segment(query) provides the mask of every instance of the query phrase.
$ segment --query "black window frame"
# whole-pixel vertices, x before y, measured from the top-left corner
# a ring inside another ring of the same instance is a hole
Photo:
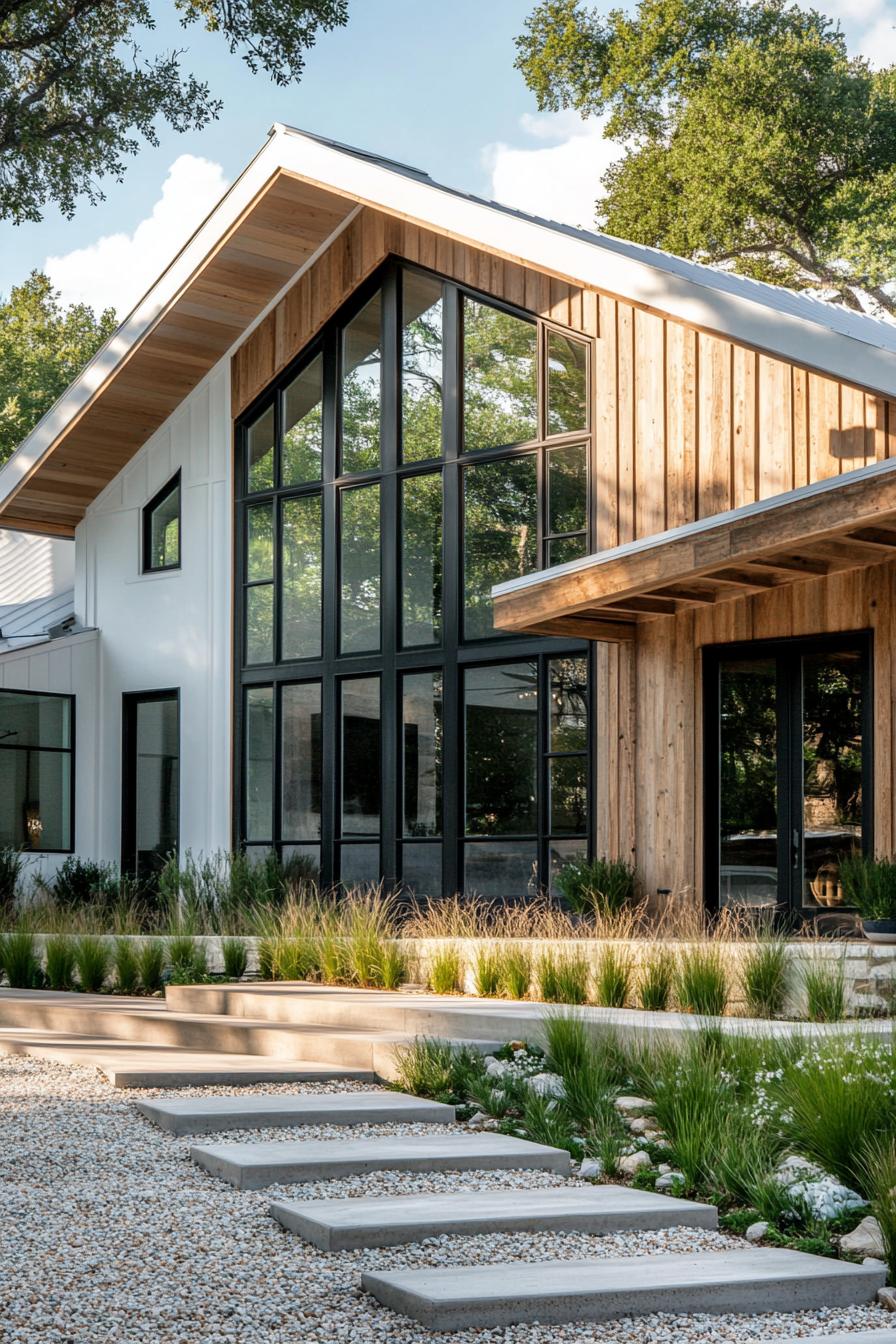
[[[180,854],[182,810],[181,767],[182,761],[182,731],[181,692],[179,686],[159,689],[122,692],[121,775],[120,865],[121,873],[137,874],[136,797],[137,754],[136,747],[136,724],[137,710],[140,704],[174,699],[177,711],[178,757],[178,788],[177,849]]]
[[[796,924],[838,914],[838,910],[818,911],[803,904],[804,824],[796,804],[797,780],[802,778],[802,744],[797,731],[801,718],[799,699],[800,666],[805,656],[843,651],[860,652],[863,689],[862,718],[862,854],[874,853],[874,767],[875,745],[874,722],[874,630],[865,628],[854,631],[708,645],[702,648],[703,712],[703,843],[704,905],[711,915],[720,911],[720,776],[721,770],[720,667],[727,659],[775,659],[778,702],[779,747],[777,765],[778,814],[777,919],[783,924]],[[786,844],[781,842],[780,835],[788,837]]]
[[[38,751],[69,756],[70,777],[69,784],[69,846],[62,848],[22,848],[24,853],[39,855],[44,854],[74,854],[76,847],[75,827],[76,805],[76,698],[75,694],[24,689],[8,686],[0,687],[0,698],[5,694],[47,699],[51,698],[69,701],[69,727],[70,745],[66,747],[26,747],[0,742],[0,751]]]
[[[593,855],[595,820],[593,730],[595,708],[593,647],[589,641],[513,635],[499,631],[487,638],[463,638],[463,472],[470,466],[535,453],[539,563],[546,565],[549,545],[547,471],[551,449],[584,444],[586,465],[586,518],[582,553],[593,550],[596,539],[596,473],[594,464],[592,408],[595,370],[594,339],[400,258],[390,258],[360,285],[320,331],[234,421],[234,706],[232,832],[235,847],[289,849],[292,843],[281,836],[282,686],[294,682],[320,682],[322,715],[321,868],[324,884],[339,882],[337,855],[343,845],[374,840],[341,837],[339,697],[343,678],[380,676],[382,797],[380,874],[389,884],[401,882],[401,848],[404,843],[436,843],[442,846],[443,892],[463,890],[464,814],[463,672],[466,665],[536,659],[542,678],[551,658],[585,657],[588,699],[588,818],[581,849]],[[538,437],[523,443],[464,451],[459,439],[463,397],[462,304],[465,296],[536,326]],[[402,275],[410,271],[440,283],[443,303],[443,394],[442,437],[438,455],[405,463],[402,452]],[[403,646],[401,598],[402,533],[401,492],[405,479],[437,473],[442,477],[442,609],[440,641],[432,644]],[[442,672],[443,753],[441,835],[427,841],[403,836],[402,763],[402,679],[406,673]],[[281,661],[282,500],[311,494],[322,497],[323,539],[322,572],[323,618],[320,656]],[[323,361],[322,470],[319,479],[284,487],[277,447],[272,488],[248,490],[247,429],[273,404],[275,445],[282,443],[284,389],[319,355]],[[340,653],[340,518],[344,490],[380,485],[380,649]],[[343,328],[382,290],[380,466],[350,473],[342,473],[340,366]],[[246,509],[271,498],[274,502],[274,663],[246,664],[244,591],[247,585]],[[245,691],[252,686],[273,687],[274,738],[273,827],[270,843],[246,837],[245,760]],[[581,431],[547,434],[546,361],[548,333],[555,330],[583,344],[588,356],[588,424]],[[548,789],[539,784],[537,848],[541,886],[550,885],[550,838],[544,831]],[[546,777],[545,731],[539,726],[539,778]]]
[[[183,539],[182,532],[182,514],[183,508],[181,469],[179,468],[165,484],[142,508],[141,571],[145,574],[156,574],[176,571],[181,568]],[[152,559],[152,531],[153,513],[177,490],[178,558],[177,562],[170,564],[153,564]]]

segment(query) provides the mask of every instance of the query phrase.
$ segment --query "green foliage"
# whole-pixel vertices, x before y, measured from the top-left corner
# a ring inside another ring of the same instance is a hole
[[[532,955],[527,949],[510,945],[502,954],[500,968],[500,990],[505,997],[515,1000],[524,1000],[529,992],[532,976]]]
[[[182,934],[170,939],[167,947],[170,972],[171,984],[199,984],[208,980],[208,968],[207,955],[204,945],[188,934]]]
[[[246,973],[248,962],[248,949],[245,939],[232,937],[222,939],[221,946],[225,978],[231,981],[240,981]]]
[[[0,465],[5,461],[115,328],[115,313],[109,308],[98,316],[85,303],[63,307],[59,295],[46,275],[34,270],[25,282],[11,288],[8,298],[0,298]],[[0,18],[0,123],[3,119],[2,42],[3,22]],[[3,211],[4,190],[0,185],[0,215]],[[0,148],[0,183],[5,156]]]
[[[537,975],[541,998],[547,1002],[574,1005],[587,1003],[589,971],[588,962],[582,952],[560,952],[544,951],[538,959]]]
[[[521,1126],[526,1138],[530,1141],[566,1150],[579,1157],[582,1147],[574,1142],[572,1128],[570,1121],[563,1107],[558,1105],[551,1097],[539,1095],[529,1089],[525,1098],[521,1120]]]
[[[81,991],[87,993],[98,993],[102,990],[109,972],[111,958],[109,946],[102,937],[86,934],[74,940],[74,959]]]
[[[51,201],[68,217],[82,195],[92,204],[103,198],[98,183],[106,176],[121,180],[127,158],[137,153],[141,142],[158,147],[163,127],[179,132],[200,130],[219,115],[222,105],[206,83],[182,68],[186,48],[146,52],[143,43],[152,43],[156,16],[146,0],[83,0],[74,7],[57,0],[9,0],[0,18],[0,122],[5,130],[0,145],[0,214],[16,222],[39,221],[44,206]],[[207,32],[220,34],[231,54],[239,52],[251,72],[261,71],[280,85],[294,84],[301,77],[306,53],[321,31],[328,31],[347,22],[347,0],[270,0],[262,6],[243,0],[177,0],[172,9],[182,27],[197,24]]]
[[[596,912],[605,915],[617,914],[634,901],[636,888],[634,867],[625,861],[602,858],[589,859],[583,855],[570,860],[558,873],[555,880],[557,889],[572,910],[580,914],[592,914]]]
[[[595,971],[594,982],[594,1002],[601,1006],[619,1008],[625,1007],[630,994],[633,972],[631,956],[624,950],[612,944],[608,944],[601,950]]]
[[[8,846],[0,847],[0,914],[9,919],[13,912],[24,862],[23,856],[19,850]],[[0,464],[4,460],[3,455],[2,437],[0,437]],[[2,408],[0,408],[0,436],[2,436]],[[0,389],[0,402],[3,396],[2,389]]]
[[[573,107],[586,115],[607,115],[606,133],[624,152],[604,176],[598,223],[612,234],[702,260],[730,265],[750,277],[799,288],[820,288],[848,306],[861,308],[856,289],[891,313],[895,302],[881,287],[893,278],[896,253],[892,200],[896,169],[896,87],[891,66],[875,71],[863,57],[850,57],[841,28],[818,11],[784,3],[761,4],[742,0],[637,0],[630,14],[617,7],[604,16],[577,0],[540,0],[519,37],[517,63],[541,108]]]
[[[456,946],[450,944],[439,947],[433,954],[429,970],[429,985],[435,994],[452,994],[462,992],[463,984],[463,966],[460,953]]]
[[[806,998],[808,1020],[814,1022],[837,1022],[845,1018],[846,1000],[845,967],[842,959],[834,961],[819,956],[800,966],[800,977]]]
[[[395,899],[380,888],[374,888],[368,891],[353,892],[334,913],[334,917],[345,939],[345,959],[350,978],[358,985],[366,987],[378,987],[382,985],[382,969],[387,947],[394,933],[395,917]]]
[[[115,986],[118,993],[125,995],[132,995],[136,993],[140,982],[140,969],[136,947],[130,939],[124,938],[118,938],[115,943],[112,958],[115,976]]]
[[[121,892],[121,884],[117,870],[113,864],[92,861],[73,856],[69,856],[50,879],[40,879],[40,883],[59,907],[72,911],[88,906],[109,908],[116,902]]]
[[[543,1026],[545,1038],[546,1063],[549,1070],[557,1073],[563,1077],[587,1064],[591,1056],[591,1037],[582,1017],[576,1015],[551,1012],[546,1016]]]
[[[797,1150],[866,1196],[872,1194],[864,1158],[869,1145],[896,1139],[896,1055],[892,1041],[885,1043],[837,1038],[808,1050],[786,1070],[780,1085],[787,1130]]]
[[[275,979],[275,965],[277,954],[277,940],[272,937],[260,937],[257,949],[258,965],[258,972],[261,979],[268,981]]]
[[[896,1283],[896,1138],[891,1132],[889,1136],[872,1138],[866,1147],[863,1164],[867,1174],[866,1189],[870,1199],[872,1213],[880,1225],[888,1269],[888,1277],[891,1284]]]
[[[742,984],[749,1015],[760,1018],[774,1018],[782,1015],[787,1001],[790,966],[790,955],[785,938],[772,936],[763,938],[744,955],[741,968]]]
[[[668,1009],[675,977],[675,965],[674,958],[668,950],[660,948],[650,956],[643,965],[638,979],[637,994],[639,1006],[646,1011],[664,1011]]]
[[[484,1070],[481,1055],[469,1048],[458,1048],[445,1041],[418,1036],[410,1045],[398,1048],[395,1054],[396,1082],[400,1089],[412,1095],[430,1098],[450,1104],[459,1105],[466,1101],[472,1081],[483,1076]]]
[[[408,967],[407,959],[397,942],[392,941],[384,944],[382,949],[379,970],[379,983],[384,990],[391,991],[398,990],[407,977]]]
[[[136,954],[139,981],[146,993],[154,994],[162,990],[167,960],[165,945],[160,939],[150,938],[142,941],[138,946]]]
[[[479,946],[475,953],[473,970],[475,994],[481,997],[497,997],[500,991],[501,981],[501,959],[497,949]]]
[[[45,971],[48,985],[51,990],[62,991],[72,990],[75,966],[74,949],[71,938],[64,935],[55,935],[47,938],[45,945]]]
[[[846,903],[856,908],[864,920],[896,920],[896,861],[855,854],[843,857],[840,864],[840,874]]]
[[[722,1016],[727,1005],[729,992],[727,976],[723,960],[717,948],[710,945],[698,945],[683,950],[678,964],[675,983],[677,999],[683,1011],[708,1016]]]
[[[19,929],[4,936],[0,948],[0,960],[5,970],[10,988],[29,989],[39,988],[41,983],[41,969],[33,934]]]

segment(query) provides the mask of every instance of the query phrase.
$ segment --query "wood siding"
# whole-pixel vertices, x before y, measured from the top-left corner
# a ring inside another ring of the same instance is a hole
[[[857,388],[621,300],[365,208],[245,341],[232,362],[233,414],[238,415],[301,350],[358,285],[392,254],[594,338],[594,486],[598,548],[608,548],[896,455],[896,404],[868,389]],[[661,619],[639,626],[634,643],[597,646],[596,835],[600,852],[635,855],[646,889],[699,886],[702,837],[700,794],[700,649],[710,643],[875,627],[876,746],[876,844],[887,849],[894,837],[890,687],[894,677],[890,616],[896,561]]]

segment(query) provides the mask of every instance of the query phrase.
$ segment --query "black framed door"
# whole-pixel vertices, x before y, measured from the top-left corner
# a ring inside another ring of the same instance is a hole
[[[152,882],[171,853],[179,850],[180,707],[177,689],[141,693],[130,693],[123,696],[122,767],[122,869],[142,881]]]
[[[834,916],[844,907],[838,867],[845,854],[869,850],[872,842],[872,739],[871,634],[864,632],[842,636],[720,646],[704,650],[705,810],[705,892],[709,908],[736,907],[773,911],[793,919],[815,918],[826,912]]]

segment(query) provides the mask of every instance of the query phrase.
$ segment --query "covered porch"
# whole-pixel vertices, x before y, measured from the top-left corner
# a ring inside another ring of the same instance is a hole
[[[837,882],[838,860],[857,848],[890,855],[894,840],[893,740],[893,587],[896,576],[896,461],[888,460],[500,585],[494,589],[496,626],[506,631],[585,637],[598,642],[596,759],[598,849],[633,857],[648,895],[686,888],[697,891],[710,906],[727,901],[779,906],[826,923],[849,923]]]

